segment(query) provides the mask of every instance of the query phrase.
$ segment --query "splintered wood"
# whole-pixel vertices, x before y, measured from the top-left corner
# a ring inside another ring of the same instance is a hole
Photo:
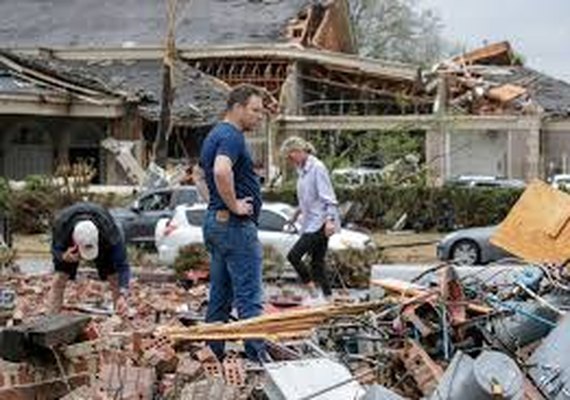
[[[525,94],[527,94],[527,90],[523,87],[517,85],[509,84],[506,84],[493,88],[488,91],[487,96],[492,99],[496,100],[502,103],[507,103]]]
[[[357,314],[384,306],[386,302],[370,302],[352,305],[327,306],[306,310],[294,310],[278,314],[268,315],[226,324],[217,323],[213,324],[205,324],[186,328],[174,327],[161,327],[160,332],[174,340],[182,341],[187,340],[193,341],[212,340],[233,340],[256,339],[280,340],[310,336],[313,329],[333,316]]]
[[[530,262],[545,263],[563,263],[570,259],[570,204],[570,195],[557,190],[539,180],[535,180],[530,184],[506,217],[490,240],[493,245],[500,247],[517,256]]]

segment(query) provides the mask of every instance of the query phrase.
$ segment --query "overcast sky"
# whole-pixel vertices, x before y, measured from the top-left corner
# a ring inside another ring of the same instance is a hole
[[[570,0],[482,0],[474,1],[452,0],[421,0],[420,3],[437,10],[445,27],[444,34],[448,39],[471,48],[477,47],[485,41],[491,42],[509,40],[516,51],[524,56],[527,66],[564,80],[570,83]]]

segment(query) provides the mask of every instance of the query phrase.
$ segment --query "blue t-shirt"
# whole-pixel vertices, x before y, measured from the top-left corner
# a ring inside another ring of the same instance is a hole
[[[252,158],[249,150],[246,144],[244,135],[232,124],[225,122],[220,122],[212,129],[202,144],[200,160],[200,166],[204,170],[206,180],[210,195],[209,205],[208,208],[215,210],[227,210],[228,208],[220,196],[215,183],[213,171],[215,159],[217,155],[223,155],[228,157],[232,161],[232,165],[234,176],[234,186],[237,199],[248,197],[253,197],[253,207],[254,211],[252,217],[253,221],[257,223],[258,218],[261,206],[261,194],[259,178],[254,171]]]

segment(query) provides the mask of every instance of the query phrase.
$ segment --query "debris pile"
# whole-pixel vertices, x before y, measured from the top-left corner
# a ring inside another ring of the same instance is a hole
[[[164,274],[157,271],[137,272],[129,300],[131,310],[123,320],[114,314],[106,285],[86,278],[68,286],[66,313],[46,317],[45,303],[52,280],[51,276],[7,274],[0,277],[0,305],[5,326],[0,335],[0,398],[129,399],[445,399],[563,399],[568,397],[570,376],[566,354],[570,351],[570,316],[570,280],[565,267],[555,256],[560,253],[545,244],[537,262],[479,267],[444,264],[431,266],[374,265],[368,291],[347,290],[319,305],[308,301],[303,291],[284,284],[268,285],[265,314],[253,319],[213,324],[204,323],[208,286],[197,281],[173,281],[174,273]],[[498,237],[512,249],[526,249],[508,233],[515,232],[520,240],[563,240],[567,213],[558,213],[570,200],[537,183],[530,186],[498,230]],[[244,355],[242,341],[249,339],[265,339],[268,353],[261,364],[249,361]],[[553,196],[550,218],[537,219],[533,199]],[[206,344],[217,339],[228,342],[225,359],[219,360]],[[555,226],[562,237],[549,233]],[[517,230],[511,230],[514,219]]]
[[[251,320],[217,324],[203,324],[207,293],[207,286],[184,287],[175,283],[154,283],[135,281],[132,292],[130,318],[122,320],[112,314],[104,284],[84,279],[68,288],[66,313],[46,318],[44,304],[50,285],[50,277],[10,275],[3,278],[5,304],[12,302],[12,315],[2,333],[2,384],[0,395],[9,393],[28,394],[48,390],[55,395],[46,398],[84,399],[137,398],[247,399],[374,398],[519,399],[554,398],[565,389],[564,364],[559,353],[545,350],[551,341],[561,348],[567,344],[559,330],[570,321],[564,317],[570,296],[559,268],[550,266],[521,266],[480,268],[440,265],[408,271],[399,266],[374,266],[372,273],[370,294],[376,300],[358,301],[353,297],[317,307],[303,307],[303,301],[268,307],[272,312]],[[239,343],[248,338],[262,338],[267,341],[270,361],[262,365],[252,363],[245,358]],[[230,348],[224,360],[219,361],[205,344],[209,340],[228,340]]]
[[[452,114],[483,115],[535,115],[543,113],[553,117],[567,117],[570,101],[567,92],[567,84],[522,65],[521,58],[515,52],[509,42],[499,42],[482,47],[470,52],[439,63],[427,77],[426,92],[436,96],[436,105],[440,111],[444,108]]]

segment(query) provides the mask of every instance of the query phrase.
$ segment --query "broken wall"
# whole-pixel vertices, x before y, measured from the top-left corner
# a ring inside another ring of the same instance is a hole
[[[448,148],[450,162],[449,171],[452,176],[459,175],[478,175],[507,176],[509,172],[508,163],[508,133],[497,131],[462,131],[449,133],[449,144]]]

